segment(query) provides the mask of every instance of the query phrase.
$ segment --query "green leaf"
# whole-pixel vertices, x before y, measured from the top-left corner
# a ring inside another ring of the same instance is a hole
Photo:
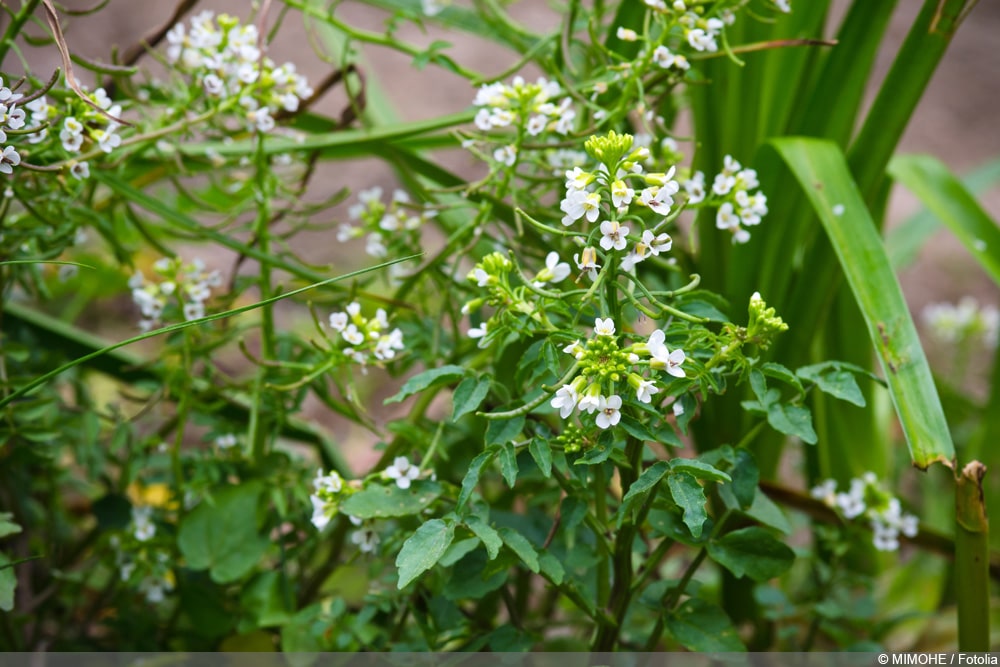
[[[598,443],[589,449],[573,463],[576,465],[598,465],[602,464],[608,460],[612,453],[614,445]]]
[[[436,385],[451,383],[465,375],[467,369],[456,365],[446,365],[441,367],[427,370],[408,379],[398,393],[386,399],[383,404],[388,404],[401,401],[414,394]]]
[[[786,545],[772,536],[770,531],[754,526],[733,531],[718,539],[712,540],[707,547],[710,557],[737,577],[747,576],[756,581],[765,581],[781,575],[791,567],[795,557],[794,552]]]
[[[705,462],[695,459],[689,459],[677,458],[670,461],[670,469],[679,472],[685,472],[698,479],[716,482],[731,482],[732,478],[728,473],[724,472]]]
[[[396,564],[399,572],[398,589],[402,589],[426,571],[435,565],[449,547],[454,538],[454,524],[440,519],[431,519],[420,526],[412,536],[407,539],[397,557]]]
[[[670,475],[668,479],[668,484],[673,500],[683,512],[683,520],[692,534],[696,539],[700,537],[707,514],[705,506],[706,500],[703,488],[695,478],[686,472],[678,472]]]
[[[772,362],[764,363],[759,370],[765,375],[782,381],[793,386],[800,394],[805,392],[796,374],[786,367],[780,364]]]
[[[936,461],[949,465],[955,456],[954,447],[932,376],[904,297],[890,265],[878,233],[839,148],[830,142],[800,138],[783,138],[771,141],[798,180],[823,224],[863,316],[888,382],[891,397],[915,465],[924,469]],[[833,206],[844,206],[843,215],[835,215]]]
[[[894,179],[903,184],[921,200],[923,204],[950,229],[998,286],[1000,286],[1000,227],[986,212],[973,196],[942,162],[933,157],[925,155],[909,155],[894,157],[889,166],[889,173]]]
[[[617,524],[621,526],[629,512],[638,504],[643,503],[651,490],[655,487],[670,470],[670,461],[659,461],[643,471],[640,475],[631,485],[623,498],[617,514]]]
[[[665,627],[678,643],[692,651],[709,653],[742,652],[746,650],[730,620],[722,609],[699,598],[690,598],[676,610],[666,617]]]
[[[525,420],[525,415],[519,415],[509,419],[504,419],[490,420],[486,429],[485,442],[486,446],[506,444],[514,440],[521,432],[524,426]]]
[[[809,444],[816,444],[818,439],[812,424],[812,415],[807,407],[775,403],[768,406],[767,418],[770,425],[778,431],[787,435],[795,436]]]
[[[541,574],[557,586],[561,585],[565,578],[565,571],[563,566],[559,559],[547,551],[542,551],[539,557],[539,561]]]
[[[0,551],[0,610],[7,612],[11,612],[14,607],[14,595],[17,584],[17,579],[13,567],[2,567],[11,563],[10,557]]]
[[[538,437],[534,437],[528,446],[529,452],[545,478],[551,478],[552,462],[552,455],[550,445],[547,439]]]
[[[224,488],[215,493],[212,499],[204,501],[182,520],[177,539],[179,548],[189,567],[196,570],[208,569],[212,579],[218,583],[228,583],[236,581],[250,572],[257,564],[269,546],[269,540],[257,532],[257,511],[260,495],[260,488],[252,483],[239,486]]]
[[[499,533],[483,519],[477,515],[471,515],[465,519],[466,526],[478,537],[485,547],[490,560],[495,559],[498,555],[503,543]]]
[[[412,481],[410,489],[401,489],[394,483],[385,486],[373,484],[349,496],[341,503],[340,508],[343,513],[363,519],[398,517],[418,514],[430,505],[441,493],[441,486],[436,482],[424,480]]]
[[[846,370],[825,370],[829,365],[824,363],[819,365],[800,368],[797,372],[798,376],[805,380],[814,382],[819,389],[825,393],[863,408],[866,402],[853,373]],[[822,366],[824,370],[819,370]]]
[[[753,455],[745,449],[739,448],[734,451],[735,459],[731,471],[733,481],[730,487],[738,504],[742,509],[751,507],[757,494],[757,489],[759,481],[759,469]]]
[[[500,447],[499,456],[501,472],[508,486],[513,488],[516,482],[517,476],[519,471],[517,461],[517,452],[512,442],[506,442]]]
[[[452,420],[455,421],[466,414],[474,411],[478,408],[489,392],[492,381],[490,377],[467,377],[457,387],[453,396],[453,409]]]
[[[503,541],[525,564],[531,571],[537,574],[540,570],[540,566],[537,552],[531,543],[521,534],[509,528],[505,527],[500,529],[500,534]]]
[[[489,448],[482,452],[473,459],[470,464],[469,469],[463,479],[460,492],[456,504],[456,509],[461,510],[467,503],[479,482],[483,469],[496,455],[500,448],[494,446]]]
[[[10,535],[20,533],[22,530],[21,526],[13,521],[13,514],[8,512],[0,512],[0,538],[6,537]]]

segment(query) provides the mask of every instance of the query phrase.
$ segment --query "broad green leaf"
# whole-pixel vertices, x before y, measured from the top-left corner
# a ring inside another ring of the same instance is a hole
[[[853,373],[845,370],[839,370],[829,369],[829,364],[820,364],[821,369],[816,366],[805,367],[798,369],[797,373],[802,379],[816,383],[817,387],[825,393],[863,408],[866,402]]]
[[[509,528],[505,527],[500,529],[500,534],[503,541],[524,563],[532,572],[538,573],[540,568],[538,556],[537,552],[531,543],[521,534]]]
[[[496,456],[499,448],[495,447],[490,447],[475,457],[471,462],[468,470],[463,480],[455,508],[460,511],[466,504],[477,486],[484,467]]]
[[[735,460],[731,469],[732,481],[730,487],[736,500],[741,508],[751,507],[757,494],[757,488],[759,481],[759,471],[756,461],[751,453],[745,449],[739,448],[734,451]]]
[[[807,407],[775,403],[768,406],[767,415],[769,424],[778,431],[787,435],[795,436],[809,444],[817,444],[817,436],[812,424],[812,415]]]
[[[541,574],[558,586],[563,583],[565,576],[565,571],[562,564],[559,559],[547,551],[542,551],[539,557],[539,561]]]
[[[283,625],[290,619],[292,611],[288,607],[285,592],[285,587],[291,584],[282,581],[282,574],[272,569],[261,573],[252,580],[242,591],[240,595],[240,603],[243,609],[251,613],[257,627],[271,627]]]
[[[670,469],[674,471],[687,473],[698,479],[716,482],[731,482],[732,478],[728,473],[724,472],[705,462],[695,459],[689,459],[677,458],[670,461]]]
[[[477,549],[481,542],[477,537],[470,537],[464,539],[453,541],[447,549],[444,555],[438,560],[438,564],[444,567],[450,567],[462,559],[471,552]]]
[[[479,539],[485,547],[490,560],[495,559],[498,555],[503,543],[499,533],[483,519],[476,515],[471,515],[464,520],[466,525]]]
[[[891,397],[915,465],[923,469],[935,462],[949,464],[955,456],[954,448],[933,379],[902,292],[890,265],[878,233],[839,148],[830,142],[800,138],[783,138],[771,142],[798,180],[823,224],[863,316],[888,382]],[[842,216],[835,215],[834,206],[844,206]]]
[[[492,380],[488,377],[467,377],[457,387],[453,396],[453,409],[452,420],[455,421],[464,415],[477,409],[488,394]]]
[[[723,610],[717,606],[699,598],[691,598],[667,616],[665,624],[667,630],[676,641],[686,648],[692,651],[709,653],[742,652],[746,650],[730,620]]]
[[[250,484],[222,489],[213,495],[212,501],[204,501],[182,520],[178,534],[178,545],[189,566],[195,570],[208,569],[213,580],[219,583],[234,582],[250,572],[257,564],[269,546],[269,540],[257,531],[257,509],[260,496],[260,487]]]
[[[441,367],[427,370],[408,379],[397,394],[385,399],[384,404],[399,402],[414,394],[424,390],[432,386],[450,383],[466,375],[466,369],[460,366],[452,365],[446,365]]]
[[[754,526],[730,532],[720,538],[710,541],[707,547],[710,557],[737,577],[747,576],[756,581],[764,581],[781,575],[791,567],[795,557],[794,553],[787,545],[773,537],[768,530]]]
[[[412,536],[407,539],[397,557],[396,564],[399,572],[398,589],[402,589],[426,571],[435,565],[449,547],[454,537],[454,524],[440,519],[431,519],[420,526]]]
[[[616,520],[619,527],[623,524],[626,517],[636,505],[646,502],[646,498],[650,492],[670,470],[670,461],[659,461],[643,471],[640,475],[630,486],[626,493],[618,510]]]
[[[933,157],[925,155],[896,156],[889,165],[889,174],[917,196],[927,208],[950,229],[998,286],[1000,286],[1000,227],[986,212],[973,196],[942,162]]]
[[[507,444],[514,440],[522,431],[525,421],[525,415],[520,415],[515,417],[507,419],[500,419],[490,420],[487,427],[485,437],[485,442],[486,446]]]
[[[782,381],[793,386],[800,394],[804,392],[802,385],[795,373],[786,367],[780,364],[772,362],[764,363],[759,370],[765,375]]]
[[[517,452],[512,442],[507,442],[500,446],[499,457],[501,472],[508,486],[513,488],[516,482],[519,471],[517,461]]]
[[[0,512],[0,538],[6,537],[13,534],[20,533],[22,530],[21,526],[13,522],[13,514],[8,512]]]
[[[11,564],[10,558],[5,554],[0,551],[0,610],[7,612],[11,612],[14,607],[14,595],[17,584],[17,579],[13,567],[2,567]]]
[[[528,448],[531,455],[545,478],[551,477],[552,461],[552,455],[550,445],[547,439],[538,437],[534,437],[530,443]]]
[[[363,519],[398,517],[418,514],[431,504],[441,494],[441,486],[436,482],[424,480],[417,480],[407,489],[400,488],[394,483],[386,485],[373,484],[349,496],[341,503],[340,508],[343,513]]]
[[[706,499],[703,488],[697,480],[689,474],[684,472],[679,472],[669,475],[668,484],[673,500],[683,511],[683,521],[688,527],[693,537],[697,538],[701,536],[704,523],[707,518],[706,506]]]
[[[784,534],[789,535],[792,531],[792,526],[782,509],[763,492],[758,492],[754,497],[750,508],[743,511],[747,516],[766,526],[773,528]]]

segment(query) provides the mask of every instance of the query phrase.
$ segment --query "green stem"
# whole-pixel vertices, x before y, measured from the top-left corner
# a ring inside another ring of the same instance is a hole
[[[957,479],[956,494],[955,583],[958,613],[958,650],[964,652],[984,652],[990,650],[990,628],[989,528],[984,499],[982,482],[987,468],[978,461],[972,461],[963,468]]]
[[[274,413],[267,407],[272,401],[264,395],[268,390],[269,363],[276,359],[276,334],[273,309],[273,305],[269,304],[261,308],[261,359],[264,363],[259,367],[254,388],[254,408],[251,420],[251,437],[253,460],[260,461],[267,451],[275,422]],[[259,287],[261,300],[266,301],[274,296],[274,287],[272,283],[272,268],[269,258],[271,243],[270,233],[271,211],[271,182],[269,158],[264,151],[265,133],[259,132],[257,136],[256,181],[257,215],[255,229],[255,235],[261,255],[259,262]]]
[[[25,24],[30,18],[36,8],[40,4],[40,0],[26,0],[22,5],[20,9],[13,17],[4,34],[0,47],[0,66],[1,68],[10,49],[14,44],[15,39],[20,33]]]
[[[603,463],[593,467],[595,478],[594,486],[595,492],[595,509],[596,523],[603,530],[608,524],[608,515],[606,498],[607,488],[607,481]],[[602,609],[607,606],[610,596],[610,574],[608,558],[608,554],[602,554],[598,560],[597,569],[597,606]],[[598,634],[602,626],[599,625]]]

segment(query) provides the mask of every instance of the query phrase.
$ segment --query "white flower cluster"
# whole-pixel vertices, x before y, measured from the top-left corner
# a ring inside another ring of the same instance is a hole
[[[812,497],[821,500],[830,507],[836,510],[846,519],[851,520],[861,517],[868,519],[873,533],[873,544],[879,551],[894,551],[899,549],[899,534],[912,538],[918,533],[918,520],[916,516],[903,513],[899,499],[881,489],[874,473],[868,472],[861,477],[852,479],[848,491],[838,493],[836,480],[827,479],[811,490]]]
[[[568,135],[573,129],[577,114],[570,97],[563,97],[557,104],[554,100],[562,94],[562,89],[558,83],[541,77],[534,83],[527,83],[521,76],[515,76],[510,85],[499,82],[482,85],[473,102],[474,106],[480,107],[473,121],[480,130],[489,131],[512,126],[525,131],[532,137],[538,136],[545,132],[553,132],[559,135]],[[493,157],[510,167],[516,159],[515,146],[507,146],[497,150]]]
[[[151,605],[164,602],[167,594],[174,590],[176,581],[174,573],[169,567],[170,555],[166,551],[144,548],[132,554],[128,554],[123,550],[118,536],[113,536],[110,542],[115,551],[115,564],[118,569],[120,580],[124,583],[137,580],[139,591]]]
[[[576,410],[596,415],[596,425],[603,430],[618,424],[621,418],[622,397],[616,393],[617,386],[623,379],[634,391],[638,402],[650,404],[653,396],[663,390],[655,383],[655,377],[648,379],[633,370],[636,366],[665,371],[673,377],[682,378],[686,376],[682,366],[687,357],[681,349],[670,350],[665,343],[665,331],[655,330],[644,343],[637,343],[620,349],[616,340],[616,327],[611,318],[595,318],[594,337],[585,344],[576,341],[566,346],[563,351],[574,356],[580,364],[580,374],[558,389],[550,404],[554,408],[559,409],[561,418],[566,419]],[[605,394],[605,389],[610,389],[610,393]],[[649,360],[641,360],[646,355]]]
[[[394,481],[399,488],[404,490],[410,488],[412,481],[417,479],[422,475],[419,467],[411,464],[407,457],[403,456],[394,458],[393,464],[384,471],[383,476]]]
[[[310,497],[313,509],[311,521],[318,530],[323,530],[338,510],[341,494],[345,487],[344,480],[335,470],[324,476],[321,468],[313,481],[313,493]]]
[[[381,308],[377,309],[375,317],[370,319],[361,316],[361,305],[353,301],[344,311],[332,313],[329,317],[329,325],[344,344],[340,349],[347,358],[365,367],[372,355],[379,362],[392,360],[398,351],[405,349],[402,331],[396,327],[389,332],[389,321],[385,310]]]
[[[191,75],[207,96],[220,101],[235,97],[243,108],[248,127],[266,133],[275,127],[274,115],[280,111],[296,112],[301,102],[314,94],[305,77],[297,73],[294,64],[288,63],[278,66],[269,57],[262,57],[260,35],[255,24],[242,25],[237,18],[227,14],[215,16],[214,12],[205,10],[192,17],[189,29],[182,23],[175,24],[167,34],[167,59],[181,71]]]
[[[162,258],[153,264],[154,271],[162,278],[159,282],[148,281],[140,270],[130,278],[128,284],[131,289],[134,302],[140,307],[143,317],[138,324],[143,331],[148,331],[158,324],[172,299],[176,300],[186,322],[206,316],[205,303],[211,295],[211,288],[220,286],[223,278],[218,270],[206,272],[204,262],[197,258],[189,264],[184,264],[180,258]]]
[[[17,107],[17,102],[24,96],[14,92],[4,84],[4,80],[0,76],[0,144],[4,144],[8,141],[7,130],[19,130],[24,127],[26,114],[24,110]],[[13,145],[6,145],[0,151],[0,173],[9,174],[13,173],[13,168],[19,165],[21,161],[21,156]]]
[[[743,166],[729,155],[725,155],[723,171],[716,175],[710,190],[706,191],[705,175],[700,170],[683,183],[688,199],[687,204],[698,204],[708,199],[710,203],[719,206],[716,217],[716,227],[733,233],[733,242],[741,244],[749,242],[750,234],[746,227],[757,226],[768,212],[766,196],[759,190],[751,195],[750,191],[760,187],[756,171]]]
[[[348,214],[351,221],[357,224],[345,223],[341,224],[337,233],[337,240],[342,243],[365,235],[365,251],[375,258],[385,258],[393,246],[401,249],[410,250],[419,245],[419,230],[427,220],[435,216],[437,211],[425,209],[411,203],[411,199],[405,191],[398,189],[394,191],[388,203],[383,202],[383,189],[378,186],[358,192],[358,202],[348,209]]]
[[[996,307],[989,305],[980,306],[976,299],[965,296],[957,304],[947,303],[936,303],[926,306],[922,312],[922,320],[936,338],[947,343],[957,343],[971,341],[978,338],[988,347],[996,347],[998,343],[998,331],[1000,331],[1000,312]]]

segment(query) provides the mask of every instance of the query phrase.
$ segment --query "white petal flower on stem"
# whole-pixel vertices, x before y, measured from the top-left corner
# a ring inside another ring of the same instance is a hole
[[[329,323],[331,328],[339,332],[343,332],[348,324],[348,315],[343,312],[337,312],[331,314],[329,317]]]
[[[360,331],[358,329],[356,325],[352,323],[343,331],[341,333],[342,338],[347,342],[355,346],[363,344],[365,339],[364,334]]]
[[[618,179],[613,182],[611,186],[612,202],[615,207],[619,207],[628,206],[632,201],[634,194],[634,190],[628,187],[624,181]]]
[[[652,255],[657,256],[662,252],[669,252],[672,246],[672,239],[667,233],[661,233],[655,236],[651,230],[644,230],[642,238],[642,243],[648,247]]]
[[[470,328],[468,332],[468,336],[473,339],[480,339],[486,336],[488,332],[488,324],[485,320],[479,327]]]
[[[612,395],[608,397],[600,396],[597,409],[598,413],[596,419],[597,426],[602,429],[606,429],[619,423],[621,416],[620,409],[622,405],[622,400],[620,396],[616,395]]]
[[[636,395],[638,400],[643,403],[651,403],[652,396],[662,390],[654,384],[656,383],[649,380],[642,380],[636,390]]]
[[[597,385],[592,385],[580,395],[577,406],[580,411],[590,414],[594,413],[600,407],[600,403],[602,398],[599,392]]]
[[[638,35],[635,30],[619,26],[616,31],[617,38],[623,41],[629,42],[633,42],[638,39]]]
[[[587,272],[591,280],[595,280],[597,276],[597,270],[601,268],[597,261],[597,257],[596,250],[591,247],[585,247],[580,255],[574,254],[574,260],[580,270]]]
[[[626,226],[622,226],[618,221],[605,221],[601,223],[600,228],[602,235],[600,242],[601,247],[608,252],[613,248],[616,250],[624,250],[627,244],[627,235],[630,229]]]
[[[601,319],[603,318],[596,318],[594,330],[595,334],[601,336],[614,336],[616,330],[614,322],[611,318]]]
[[[680,378],[687,377],[681,366],[687,358],[682,349],[671,350],[664,344],[665,334],[662,330],[656,330],[650,334],[647,344],[647,348],[651,357],[650,366],[653,368],[666,370],[670,375]]]
[[[377,533],[371,528],[363,528],[352,533],[351,540],[359,549],[363,553],[373,553],[380,543],[380,539]]]
[[[579,400],[579,396],[574,388],[571,384],[566,384],[561,387],[550,402],[552,407],[560,410],[560,417],[564,419],[570,416],[576,407]]]
[[[407,457],[396,457],[392,465],[385,470],[385,475],[396,482],[397,486],[401,489],[407,489],[411,487],[411,482],[419,477],[420,473],[419,469],[411,464]]]
[[[230,449],[238,444],[237,436],[231,432],[226,434],[222,434],[215,438],[215,445],[221,449]]]
[[[740,223],[740,217],[735,214],[733,204],[729,202],[725,202],[719,207],[716,218],[716,227],[719,229],[730,229],[739,227]]]

